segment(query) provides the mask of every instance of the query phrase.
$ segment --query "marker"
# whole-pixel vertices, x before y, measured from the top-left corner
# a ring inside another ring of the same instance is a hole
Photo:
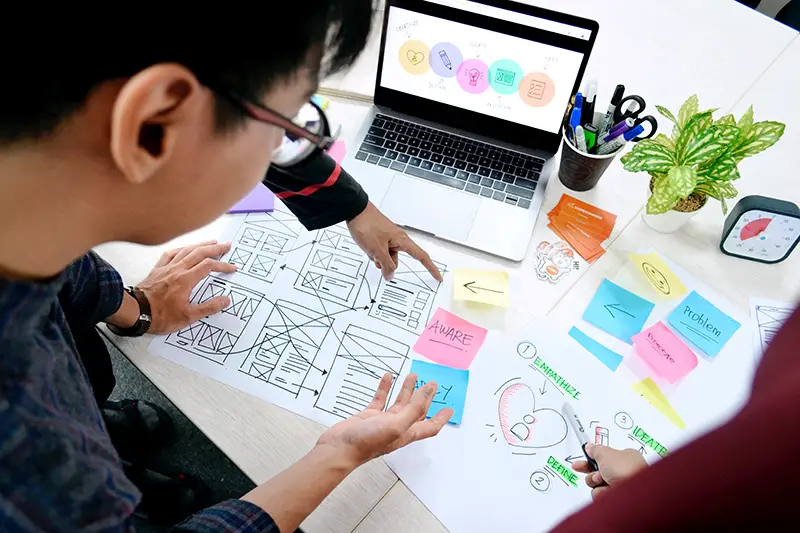
[[[591,153],[595,146],[596,145],[598,129],[592,124],[588,123],[583,126],[584,132],[585,141],[587,148],[587,152]]]
[[[596,461],[587,454],[586,450],[586,446],[589,442],[588,435],[582,423],[569,403],[563,403],[562,412],[569,423],[573,431],[581,446],[584,455],[589,465],[590,470],[594,472],[598,471],[599,467]]]
[[[600,145],[607,143],[623,134],[627,131],[634,127],[635,122],[632,118],[628,118],[615,125],[609,130],[608,134],[601,139]]]
[[[593,123],[594,115],[595,103],[598,85],[597,80],[593,79],[588,81],[586,87],[586,91],[582,108],[581,122],[582,124]]]
[[[575,133],[576,129],[580,126],[581,122],[580,120],[581,118],[583,99],[582,95],[579,91],[575,96],[575,102],[570,119],[570,127],[574,143]]]
[[[599,135],[602,136],[609,130],[612,124],[614,112],[615,112],[616,108],[623,96],[625,89],[624,85],[621,84],[616,86],[615,90],[611,99],[611,101],[607,111],[599,127]]]
[[[575,138],[576,146],[580,151],[584,152],[588,152],[586,143],[585,138],[584,127],[579,125],[575,130]]]
[[[626,143],[642,134],[644,132],[644,128],[641,124],[626,132],[621,136],[617,137],[609,142],[601,145],[597,148],[597,155],[606,155],[614,153],[623,147]]]

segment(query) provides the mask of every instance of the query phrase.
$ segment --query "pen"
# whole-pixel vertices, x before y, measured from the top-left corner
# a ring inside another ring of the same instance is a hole
[[[616,108],[623,96],[625,89],[624,85],[621,84],[616,86],[615,90],[611,99],[611,101],[607,111],[599,127],[599,135],[602,136],[608,131],[612,124],[614,112],[615,112]]]
[[[574,142],[574,135],[577,128],[581,124],[580,120],[581,116],[583,99],[582,95],[579,91],[575,96],[575,102],[570,119],[570,127],[573,137]]]
[[[603,144],[608,142],[628,131],[633,127],[635,123],[632,118],[628,118],[613,126],[609,131],[607,135],[602,138],[599,144]]]
[[[584,127],[579,125],[575,130],[575,138],[576,146],[580,151],[584,152],[588,152],[587,145],[585,140]]]
[[[640,124],[607,143],[600,145],[597,149],[597,155],[607,155],[615,152],[621,149],[628,142],[632,139],[637,137],[644,132],[644,127]]]
[[[590,123],[588,123],[583,126],[586,146],[587,146],[587,152],[591,154],[596,144],[598,131],[597,127]]]
[[[585,429],[577,415],[569,403],[563,403],[562,412],[572,428],[574,433],[580,444],[584,455],[591,471],[595,472],[599,470],[599,467],[596,461],[587,454],[586,450],[586,446],[589,442]]]
[[[582,109],[581,124],[593,123],[596,97],[598,82],[594,79],[587,82]]]

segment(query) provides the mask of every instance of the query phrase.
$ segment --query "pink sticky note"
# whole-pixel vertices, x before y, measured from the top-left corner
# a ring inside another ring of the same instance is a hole
[[[441,365],[461,369],[468,369],[485,339],[487,330],[469,322],[439,307],[414,346],[414,351]]]
[[[346,145],[343,140],[338,140],[333,143],[333,145],[329,148],[328,153],[337,163],[341,163],[346,155]]]
[[[637,354],[646,362],[662,377],[671,383],[675,383],[694,369],[698,363],[697,356],[670,330],[661,321],[631,338],[635,345]]]

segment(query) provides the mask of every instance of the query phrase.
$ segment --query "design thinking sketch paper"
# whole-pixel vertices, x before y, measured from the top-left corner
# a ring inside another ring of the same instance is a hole
[[[777,333],[782,327],[794,311],[794,305],[790,303],[762,299],[750,297],[750,313],[755,360],[758,361],[769,346]]]
[[[646,401],[627,387],[621,387],[608,380],[598,380],[585,364],[586,354],[566,348],[567,338],[557,341],[551,333],[555,328],[544,323],[538,323],[511,340],[492,331],[470,369],[470,380],[462,422],[459,427],[446,426],[436,438],[415,443],[388,456],[386,461],[402,480],[452,533],[474,533],[490,531],[524,531],[530,533],[547,531],[590,501],[590,492],[581,475],[572,472],[571,463],[584,457],[560,409],[566,401],[572,404],[593,437],[593,442],[620,448],[634,448],[651,462],[668,453],[682,431],[648,406]]]
[[[196,303],[223,294],[232,299],[228,308],[170,335],[153,338],[149,351],[328,426],[365,409],[386,371],[396,377],[407,373],[411,363],[411,348],[431,316],[440,285],[416,260],[402,254],[393,280],[385,281],[352,239],[345,225],[307,232],[295,217],[281,204],[271,213],[256,213],[235,217],[220,239],[232,241],[232,248],[221,259],[239,266],[236,274],[211,274],[195,288],[190,299]],[[437,251],[429,245],[428,251],[437,258]],[[447,265],[436,262],[444,273]]]

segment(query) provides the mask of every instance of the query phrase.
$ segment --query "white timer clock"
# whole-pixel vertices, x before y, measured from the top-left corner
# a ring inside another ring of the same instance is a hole
[[[787,258],[800,240],[800,208],[792,202],[754,195],[742,198],[732,210],[725,221],[720,248],[723,253],[732,256],[767,263],[777,263]]]

